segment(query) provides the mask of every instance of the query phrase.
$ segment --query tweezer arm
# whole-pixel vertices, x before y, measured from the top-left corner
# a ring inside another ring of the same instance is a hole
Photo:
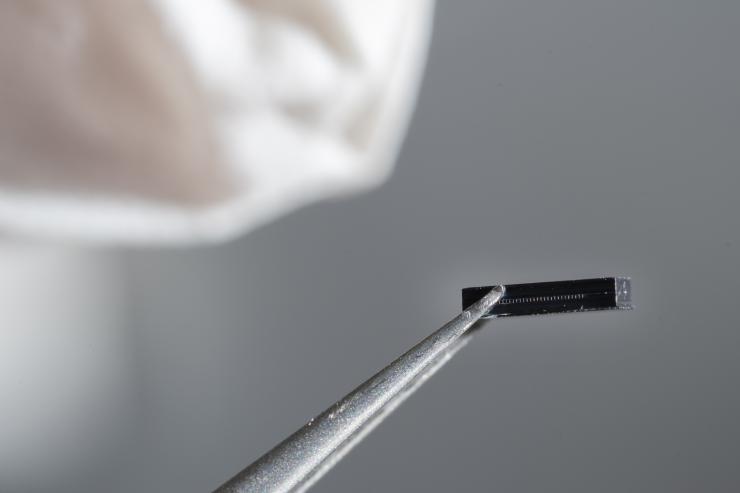
[[[405,399],[467,342],[467,337],[463,337],[473,325],[497,303],[503,294],[503,287],[494,287],[489,293],[467,308],[459,315],[422,341],[286,439],[216,490],[215,493],[278,492],[304,492],[329,470]]]

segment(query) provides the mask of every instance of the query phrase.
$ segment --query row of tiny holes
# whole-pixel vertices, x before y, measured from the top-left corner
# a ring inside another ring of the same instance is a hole
[[[540,297],[519,298],[511,299],[504,299],[499,302],[502,304],[513,304],[534,302],[555,301],[570,300],[581,299],[585,298],[585,294],[572,294],[570,295],[544,296]]]

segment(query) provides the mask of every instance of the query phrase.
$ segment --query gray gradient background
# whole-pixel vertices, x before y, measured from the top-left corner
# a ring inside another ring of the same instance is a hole
[[[427,73],[411,128],[394,175],[385,186],[364,196],[309,207],[227,245],[192,250],[122,253],[130,292],[131,338],[137,360],[137,399],[131,403],[129,430],[117,451],[100,463],[99,476],[56,487],[55,491],[208,492],[458,312],[460,287],[485,283],[551,280],[612,274],[632,276],[637,311],[495,321],[314,489],[329,492],[425,491],[586,492],[732,492],[740,490],[740,336],[738,304],[740,229],[740,3],[735,0],[550,0],[472,1],[440,2]]]

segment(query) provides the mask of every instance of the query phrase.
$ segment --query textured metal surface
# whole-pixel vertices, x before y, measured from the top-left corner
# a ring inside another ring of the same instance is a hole
[[[353,447],[465,344],[469,329],[502,298],[503,288],[492,287],[489,292],[454,319],[422,341],[307,424],[216,490],[214,493],[277,492],[302,492],[309,488]]]

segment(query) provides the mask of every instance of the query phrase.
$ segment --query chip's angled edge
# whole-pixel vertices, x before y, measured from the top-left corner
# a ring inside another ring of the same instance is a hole
[[[626,277],[604,277],[598,278],[536,283],[504,285],[505,291],[500,301],[486,314],[484,318],[532,315],[603,310],[632,309],[631,298],[631,279]],[[474,303],[491,290],[493,286],[483,286],[462,289],[463,310]]]

